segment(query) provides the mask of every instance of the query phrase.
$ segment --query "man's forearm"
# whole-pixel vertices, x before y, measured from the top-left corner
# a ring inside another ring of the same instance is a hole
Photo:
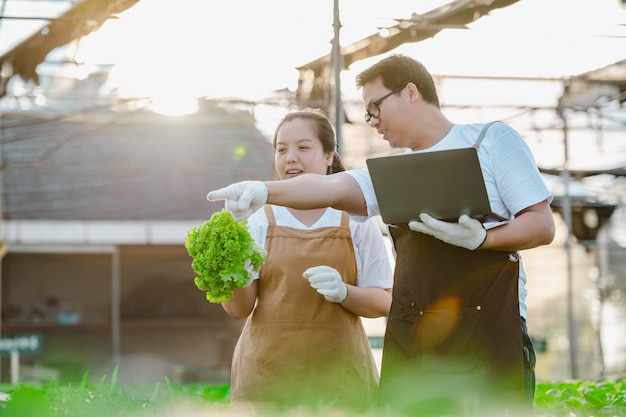
[[[324,175],[305,174],[288,180],[283,180],[269,181],[265,182],[269,192],[268,197],[268,203],[298,209],[313,209],[317,208],[328,207],[327,201],[325,200],[323,190],[327,187],[324,183]]]
[[[305,174],[288,180],[272,181],[265,182],[269,192],[267,203],[299,209],[311,209],[331,207],[361,215],[366,215],[366,207],[364,198],[357,183],[350,175],[343,173],[329,175]]]

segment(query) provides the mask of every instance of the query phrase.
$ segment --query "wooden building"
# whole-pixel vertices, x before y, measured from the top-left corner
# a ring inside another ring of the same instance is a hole
[[[62,379],[80,379],[87,370],[95,378],[110,374],[118,364],[120,381],[149,382],[162,381],[165,376],[182,381],[227,381],[231,357],[242,323],[227,316],[220,305],[208,303],[203,292],[195,288],[191,259],[184,246],[187,230],[209,219],[223,204],[207,202],[206,192],[241,179],[271,179],[271,143],[255,128],[253,116],[246,111],[228,110],[206,100],[197,114],[173,118],[142,110],[104,108],[57,118],[23,114],[4,114],[0,122],[2,173],[3,234],[7,252],[2,261],[2,337],[40,334],[44,345],[41,354],[20,356],[21,376],[50,374]],[[8,358],[4,357],[3,375],[8,380]]]

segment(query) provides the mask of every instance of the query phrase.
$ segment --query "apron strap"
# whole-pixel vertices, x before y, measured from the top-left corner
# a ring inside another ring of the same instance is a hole
[[[349,225],[349,216],[346,212],[342,212],[342,217],[341,226],[344,227],[348,227]]]
[[[264,208],[264,210],[268,220],[268,224],[273,226],[277,224],[276,223],[273,211],[271,205],[265,205]]]
[[[485,135],[488,128],[493,124],[497,122],[498,121],[493,121],[486,124],[485,124],[478,137],[474,145],[472,146],[477,149],[478,149]]]

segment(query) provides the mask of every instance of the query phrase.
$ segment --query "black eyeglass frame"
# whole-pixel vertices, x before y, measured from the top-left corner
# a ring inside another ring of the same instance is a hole
[[[383,101],[390,96],[399,92],[403,90],[407,86],[405,85],[390,92],[377,99],[370,103],[364,116],[366,123],[370,124],[371,118],[379,118],[381,111],[380,106]],[[375,114],[369,111],[369,110],[373,105],[375,109]]]

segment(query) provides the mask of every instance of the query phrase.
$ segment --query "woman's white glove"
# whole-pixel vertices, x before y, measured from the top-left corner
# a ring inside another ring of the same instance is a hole
[[[266,204],[268,199],[268,188],[262,181],[244,181],[232,184],[224,188],[212,191],[207,194],[207,200],[211,201],[226,200],[225,206],[228,211],[230,211],[234,219],[238,221],[244,221],[255,212]]]
[[[249,277],[248,281],[244,284],[242,288],[245,288],[251,285],[254,280],[253,278],[254,274],[254,266],[249,258],[245,263],[244,268],[247,272],[249,276]]]
[[[303,277],[309,281],[312,287],[317,290],[317,292],[324,296],[327,301],[338,303],[343,302],[347,296],[347,287],[343,281],[341,276],[338,271],[331,267],[322,265],[310,268],[303,272]]]
[[[481,222],[466,215],[461,215],[458,220],[458,223],[452,223],[438,220],[425,213],[419,215],[421,222],[415,221],[411,221],[407,224],[411,230],[431,235],[438,239],[450,244],[472,250],[476,250],[483,244],[486,239],[487,233]]]

